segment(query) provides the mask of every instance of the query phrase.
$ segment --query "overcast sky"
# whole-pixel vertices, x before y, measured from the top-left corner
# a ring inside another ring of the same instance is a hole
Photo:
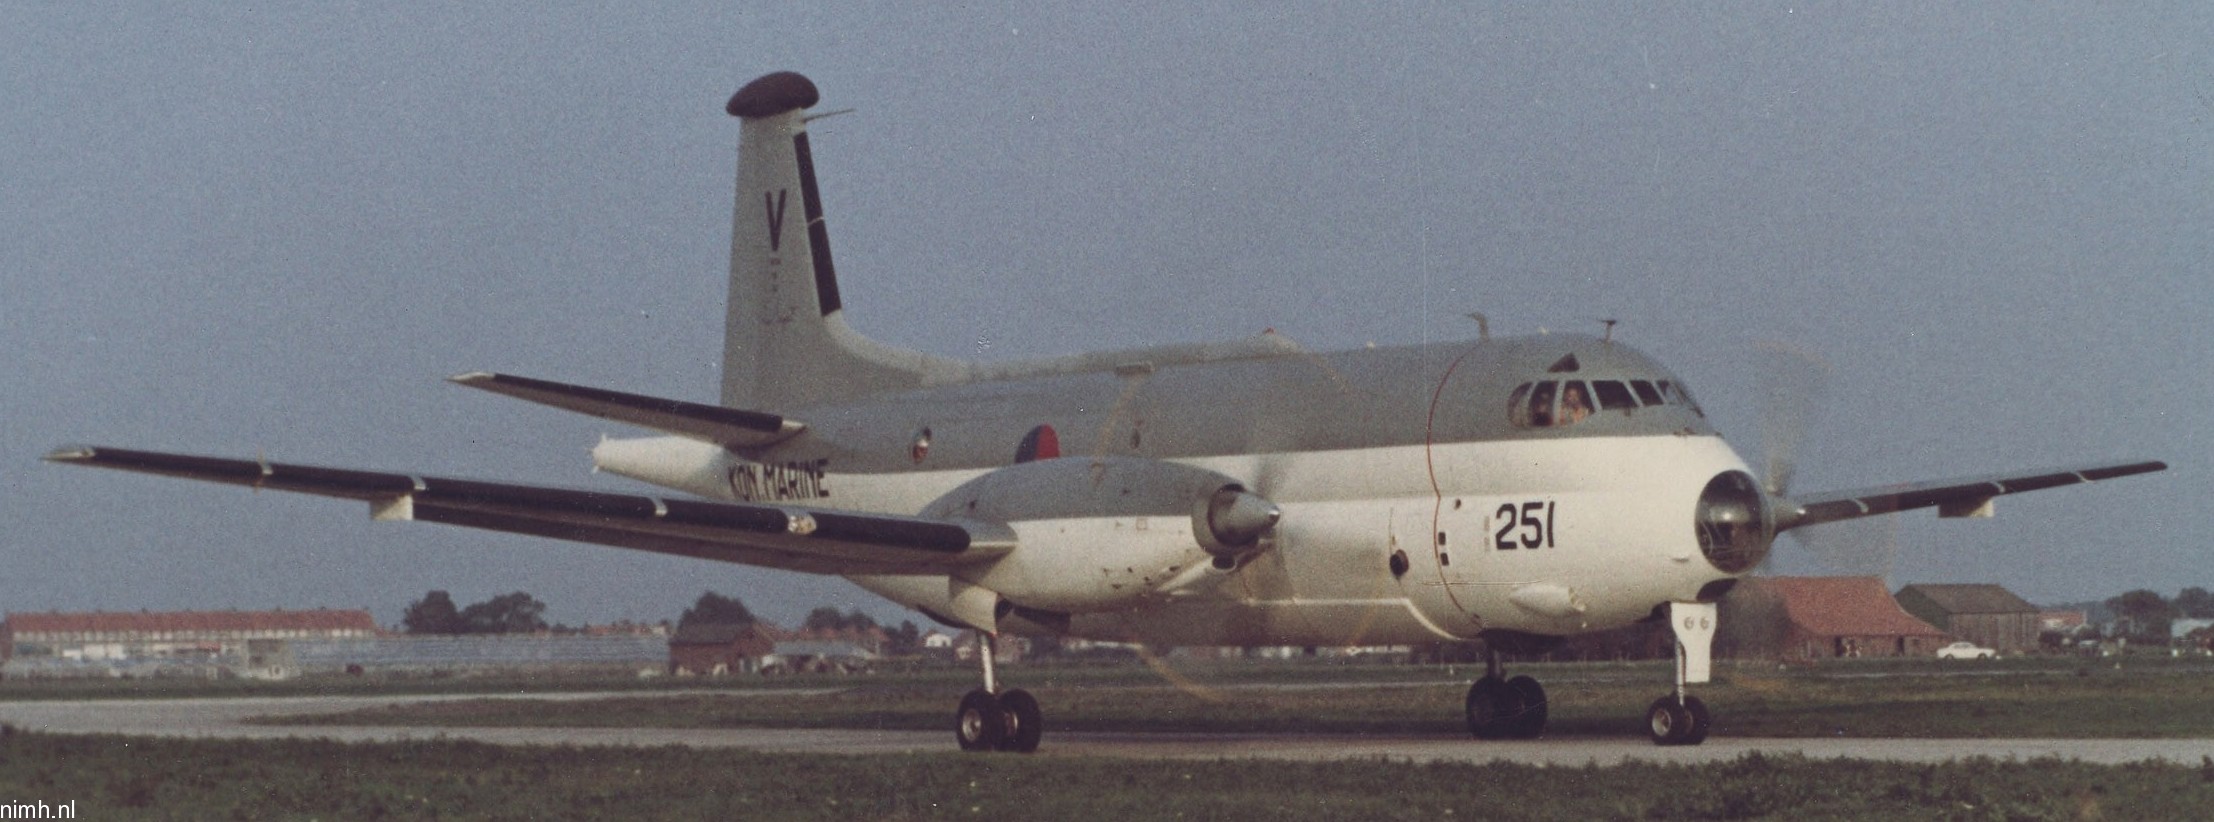
[[[769,70],[803,71],[845,115],[816,123],[814,142],[848,315],[865,334],[939,354],[996,360],[1281,331],[1317,350],[1473,337],[1468,311],[1486,312],[1496,333],[1598,330],[1597,317],[1683,375],[1742,453],[1758,451],[1757,345],[1777,341],[1830,363],[1827,400],[1800,463],[1796,488],[1818,490],[2117,459],[2167,459],[2169,473],[2001,500],[1992,522],[1902,518],[1891,583],[1993,581],[2041,603],[2213,584],[2208,431],[2214,430],[2214,9],[2204,4],[1658,4],[1217,6],[890,4],[762,12],[709,2],[582,7],[543,3],[144,8],[72,2],[0,9],[0,610],[368,607],[385,623],[432,587],[468,602],[519,589],[540,597],[558,622],[669,618],[710,587],[787,622],[822,604],[902,613],[837,580],[436,526],[370,522],[359,504],[47,465],[37,457],[70,442],[622,490],[641,486],[587,473],[586,449],[611,425],[452,386],[443,377],[481,368],[706,402],[716,398],[737,124],[720,110],[732,90]],[[1779,571],[1828,570],[1786,542]]]

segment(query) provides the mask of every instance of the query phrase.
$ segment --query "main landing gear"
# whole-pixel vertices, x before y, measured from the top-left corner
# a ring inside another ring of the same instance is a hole
[[[999,692],[994,671],[996,640],[993,634],[979,632],[979,654],[982,663],[983,687],[971,691],[962,698],[955,717],[955,733],[961,749],[965,751],[1005,751],[1028,753],[1036,751],[1042,736],[1042,714],[1038,702],[1026,691],[1018,689]]]
[[[1471,735],[1479,739],[1535,739],[1543,733],[1548,715],[1546,693],[1538,681],[1526,675],[1504,678],[1500,652],[1487,648],[1486,674],[1472,684],[1466,698],[1466,718]]]
[[[1711,715],[1702,701],[1686,692],[1687,684],[1709,682],[1711,642],[1715,631],[1717,607],[1711,603],[1670,603],[1669,619],[1676,638],[1674,691],[1659,698],[1649,707],[1647,715],[1649,732],[1656,746],[1700,745],[1708,736],[1712,726]]]

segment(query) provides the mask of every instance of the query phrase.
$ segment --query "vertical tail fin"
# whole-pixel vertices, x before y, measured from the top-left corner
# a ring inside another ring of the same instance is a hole
[[[789,410],[959,380],[966,372],[966,364],[883,345],[852,331],[845,322],[807,136],[808,108],[820,100],[812,81],[796,73],[778,72],[751,81],[731,98],[725,110],[741,122],[721,402],[727,406]]]

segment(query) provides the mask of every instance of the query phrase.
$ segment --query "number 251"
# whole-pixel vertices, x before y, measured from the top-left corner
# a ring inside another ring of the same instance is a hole
[[[1544,547],[1555,547],[1554,517],[1557,503],[1549,500],[1502,504],[1495,513],[1502,523],[1495,534],[1495,547],[1500,550],[1510,550],[1518,548],[1534,549]]]

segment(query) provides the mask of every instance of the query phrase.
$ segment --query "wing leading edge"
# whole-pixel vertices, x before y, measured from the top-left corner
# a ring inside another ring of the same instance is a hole
[[[1778,531],[1811,525],[1935,506],[1943,517],[1990,517],[1991,504],[1997,496],[2098,481],[2165,470],[2168,465],[2157,460],[2119,464],[2055,469],[1903,484],[1885,487],[1792,496],[1796,510],[1785,513],[1778,525]]]
[[[944,574],[954,568],[1003,556],[1015,547],[1014,531],[1001,524],[859,513],[799,507],[740,504],[675,499],[99,447],[60,448],[44,458],[49,461],[366,501],[375,519],[412,519],[735,563],[823,574]]]

